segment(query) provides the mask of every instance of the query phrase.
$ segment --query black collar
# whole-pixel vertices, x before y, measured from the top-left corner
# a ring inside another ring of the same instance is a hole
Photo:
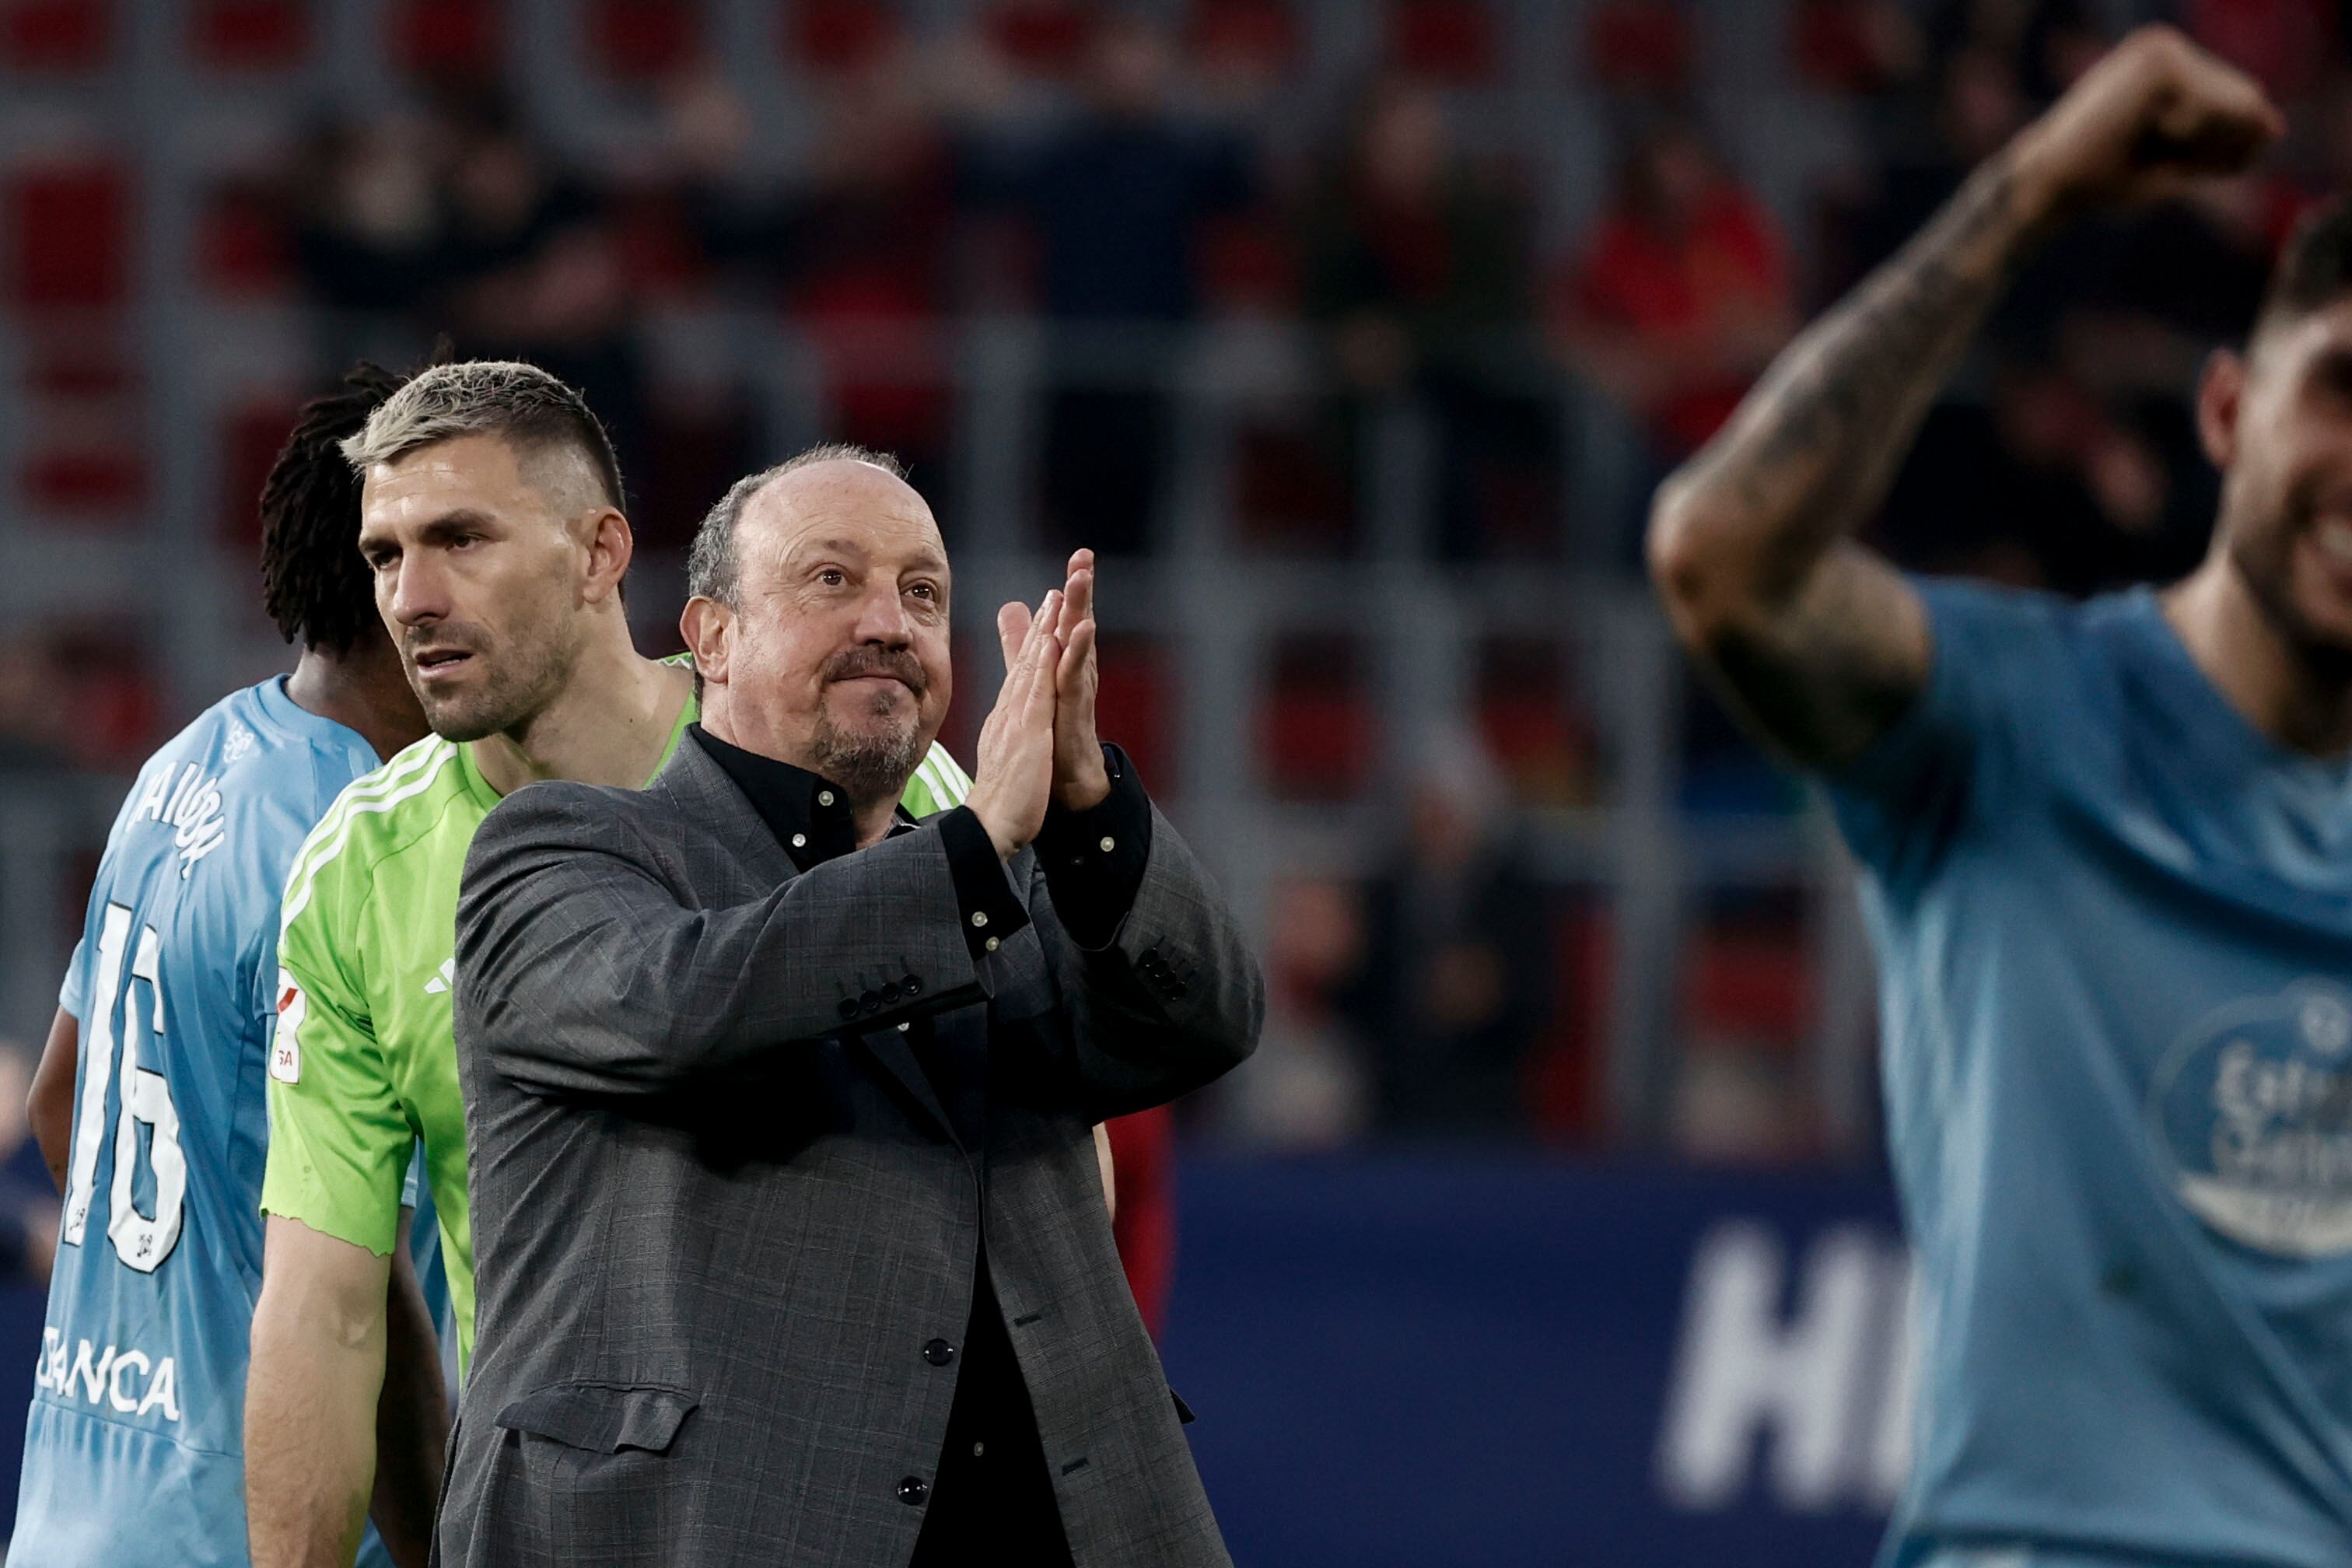
[[[856,828],[846,791],[818,775],[787,763],[742,749],[711,735],[698,723],[689,727],[694,737],[741,791],[801,870],[853,851],[856,847]]]

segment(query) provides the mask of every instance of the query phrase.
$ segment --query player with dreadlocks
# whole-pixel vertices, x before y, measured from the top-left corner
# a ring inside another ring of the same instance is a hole
[[[13,1555],[66,1568],[247,1563],[242,1425],[249,1329],[262,1268],[266,1064],[275,1041],[279,900],[293,855],[343,786],[426,732],[424,718],[374,607],[371,576],[358,553],[359,480],[338,447],[402,382],[364,363],[304,411],[262,489],[263,586],[267,611],[299,653],[294,671],[230,695],[207,710],[146,763],[113,826],[30,1098],[31,1125],[65,1199],[26,1447]],[[407,1222],[419,1265],[394,1270],[373,1513],[362,1563],[425,1563],[447,1415],[425,1278],[438,1282],[437,1227],[427,1215]]]

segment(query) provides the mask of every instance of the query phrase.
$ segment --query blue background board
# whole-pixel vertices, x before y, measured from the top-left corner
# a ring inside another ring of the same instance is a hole
[[[1826,1568],[1869,1563],[1884,1527],[1883,1505],[1849,1494],[1801,1512],[1774,1499],[1768,1436],[1759,1433],[1748,1481],[1720,1508],[1676,1507],[1657,1484],[1657,1451],[1696,1252],[1703,1236],[1728,1222],[1780,1237],[1793,1261],[1823,1235],[1860,1226],[1897,1250],[1894,1197],[1882,1181],[1523,1161],[1465,1165],[1399,1161],[1196,1163],[1181,1174],[1177,1284],[1163,1352],[1171,1383],[1200,1415],[1188,1433],[1240,1568],[1328,1563],[1401,1568],[1538,1564]],[[1795,1268],[1781,1309],[1795,1312]]]
[[[1776,1494],[1769,1422],[1747,1441],[1736,1485],[1708,1507],[1675,1502],[1659,1483],[1660,1439],[1703,1240],[1727,1227],[1776,1241],[1789,1266],[1775,1313],[1785,1328],[1804,1314],[1803,1259],[1824,1236],[1864,1234],[1898,1258],[1892,1196],[1882,1182],[1812,1175],[1712,1174],[1630,1163],[1353,1158],[1307,1161],[1192,1160],[1180,1173],[1180,1257],[1164,1353],[1171,1383],[1201,1415],[1187,1430],[1239,1568],[1511,1568],[1521,1563],[1559,1568],[1864,1568],[1883,1529],[1883,1502],[1851,1488],[1796,1508]],[[12,1509],[44,1299],[38,1290],[0,1289],[0,1367],[11,1383],[0,1414],[0,1508]]]

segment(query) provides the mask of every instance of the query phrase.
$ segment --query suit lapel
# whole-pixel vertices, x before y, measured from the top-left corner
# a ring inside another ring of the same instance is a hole
[[[772,887],[799,875],[797,867],[740,788],[708,753],[689,730],[653,787],[667,795],[685,816],[709,826],[737,853],[740,868],[758,886]],[[893,1028],[852,1035],[900,1084],[947,1136],[962,1147],[953,1124],[904,1033]]]

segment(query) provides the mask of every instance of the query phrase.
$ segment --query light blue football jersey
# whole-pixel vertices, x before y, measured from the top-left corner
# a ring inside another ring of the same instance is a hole
[[[242,1427],[250,1322],[261,1279],[264,1226],[258,1205],[268,1138],[264,1070],[276,1016],[278,910],[288,868],[304,838],[343,786],[379,761],[361,735],[295,705],[281,678],[233,694],[206,711],[148,761],[113,825],[60,1000],[81,1026],[69,1175],[28,1425],[12,1559],[67,1568],[172,1568],[249,1562],[243,1489]],[[413,1233],[428,1292],[438,1289],[437,1226],[422,1213]],[[360,1562],[389,1563],[371,1531]],[[446,1290],[432,1308],[446,1322]]]
[[[1884,1084],[1891,1151],[1918,1263],[1919,1388],[1913,1472],[1883,1561],[1913,1565],[1971,1545],[2014,1549],[2018,1560],[2326,1566],[2352,1563],[2352,764],[2291,752],[2253,730],[2202,675],[2146,590],[2076,605],[2038,595],[1947,584],[1926,588],[1936,644],[1929,687],[1894,732],[1832,785],[1842,827],[1864,867],[1864,905],[1881,958]]]

